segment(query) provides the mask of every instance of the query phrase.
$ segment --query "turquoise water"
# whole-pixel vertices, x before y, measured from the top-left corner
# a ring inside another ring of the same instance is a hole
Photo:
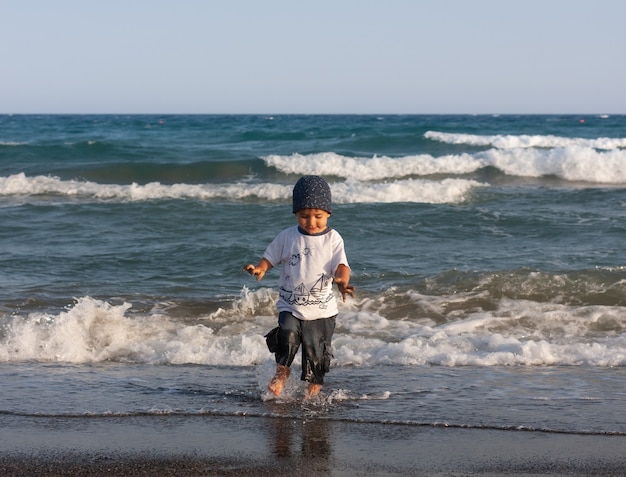
[[[74,376],[94,375],[93,393],[109,381],[133,383],[138,369],[147,376],[144,388],[122,384],[120,403],[92,398],[99,404],[75,412],[145,413],[163,406],[183,412],[213,411],[269,413],[263,382],[272,362],[261,336],[274,325],[277,273],[257,282],[240,270],[245,263],[256,261],[274,235],[294,222],[290,209],[291,188],[301,174],[322,174],[330,183],[335,204],[330,222],[344,237],[358,297],[343,304],[334,341],[335,357],[325,393],[334,411],[363,420],[381,420],[388,407],[402,410],[396,420],[409,421],[420,411],[419,423],[490,424],[493,404],[514,398],[521,379],[544,397],[522,399],[530,411],[522,424],[515,413],[493,416],[493,425],[626,433],[625,394],[614,383],[622,379],[626,362],[626,116],[0,116],[0,250],[0,362],[14,390],[0,399],[0,412],[35,415],[45,408],[66,415],[76,407],[23,399],[51,369],[65,377],[51,384],[51,402],[71,389]],[[591,403],[611,418],[574,423],[565,414]],[[200,382],[191,403],[178,393],[172,369]],[[471,382],[498,383],[500,394],[485,399],[480,392],[467,391]],[[542,426],[541,403],[547,400],[564,411]],[[207,372],[228,389],[228,399],[219,388],[205,391]],[[467,390],[433,400],[436,388]],[[459,404],[482,408],[474,421]],[[169,394],[157,383],[173,379]],[[172,395],[184,403],[179,409],[167,399]],[[292,397],[302,392],[294,381]],[[29,380],[28,391],[17,384]]]

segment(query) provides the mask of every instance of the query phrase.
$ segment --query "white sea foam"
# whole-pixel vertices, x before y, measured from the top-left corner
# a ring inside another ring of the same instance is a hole
[[[229,200],[257,199],[273,201],[291,199],[292,185],[265,183],[199,184],[179,184],[167,185],[155,182],[143,185],[135,184],[126,185],[100,184],[86,181],[64,180],[55,177],[43,176],[27,177],[24,173],[0,178],[0,196],[34,196],[49,195],[106,200],[139,201],[164,199]],[[387,203],[396,202],[455,203],[463,201],[472,189],[482,185],[475,181],[460,179],[446,179],[439,181],[413,180],[409,179],[383,183],[370,183],[355,181],[347,181],[343,183],[331,183],[334,203],[370,203],[374,202]]]
[[[599,151],[593,148],[576,145],[548,149],[532,148],[516,148],[492,149],[473,154],[447,155],[439,157],[428,155],[418,155],[395,158],[384,157],[362,158],[347,157],[332,153],[307,155],[269,156],[263,159],[269,165],[287,174],[313,174],[342,177],[362,181],[368,181],[386,179],[398,179],[413,176],[424,176],[437,174],[456,175],[467,174],[488,166],[499,168],[504,174],[525,177],[537,177],[553,175],[569,181],[581,181],[593,183],[622,184],[626,183],[626,150],[618,149]]]
[[[509,149],[505,150],[493,149],[480,153],[485,163],[497,168],[509,175],[515,175],[529,177],[536,177],[552,175],[571,181],[581,181],[597,183],[618,184],[626,184],[626,150],[617,150],[600,152],[593,149],[577,146],[567,146],[569,147],[544,150],[538,149]]]
[[[451,296],[432,297],[409,292],[416,309],[432,310],[434,315],[446,315],[447,321],[443,323],[425,317],[418,319],[389,320],[382,315],[385,309],[384,304],[361,304],[361,307],[370,309],[368,318],[358,311],[345,312],[340,323],[340,335],[334,342],[337,360],[344,364],[367,365],[373,362],[380,364],[419,365],[430,364],[450,366],[476,365],[480,366],[503,365],[575,365],[626,366],[626,320],[623,306],[573,306],[520,300],[502,299],[494,311],[468,309],[464,311],[444,312],[450,303],[463,301],[465,297]]]
[[[422,176],[436,174],[463,174],[472,172],[484,166],[484,161],[468,154],[434,157],[428,154],[416,155],[395,158],[375,156],[371,158],[355,157],[347,157],[331,152],[306,155],[297,154],[285,156],[273,155],[262,158],[268,166],[273,167],[286,174],[308,174],[343,177],[367,181],[413,176]]]
[[[465,201],[472,189],[485,185],[476,181],[460,179],[445,179],[440,181],[416,180],[408,179],[382,183],[367,183],[349,180],[345,182],[332,184],[333,200],[339,203],[384,203],[407,202],[430,203],[459,203]]]
[[[478,135],[455,133],[449,133],[433,131],[429,131],[424,134],[426,138],[450,144],[463,144],[475,146],[491,146],[500,149],[537,148],[563,148],[574,146],[583,148],[602,149],[606,150],[626,148],[626,138],[611,138],[605,137],[589,139],[585,138],[576,138],[562,137],[551,135]]]
[[[28,144],[28,143],[23,142],[5,141],[0,141],[0,146],[4,146],[11,147],[20,146]]]
[[[437,157],[425,154],[394,158],[377,156],[370,158],[348,157],[332,153],[306,155],[270,156],[264,158],[266,164],[286,174],[317,174],[329,177],[342,177],[345,181],[330,181],[334,201],[338,203],[381,203],[404,202],[435,203],[459,203],[465,201],[473,189],[486,185],[473,180],[458,177],[489,166],[496,168],[508,175],[526,177],[555,176],[568,181],[598,184],[626,184],[626,149],[600,150],[579,145],[569,145],[565,147],[543,148],[495,148],[472,154],[448,155]],[[0,197],[58,196],[82,199],[124,201],[140,201],[165,199],[286,201],[291,198],[292,184],[267,183],[251,181],[216,184],[164,184],[157,182],[142,184],[102,184],[90,181],[66,180],[51,176],[27,176],[24,172],[0,178]],[[453,177],[432,179],[433,174]]]
[[[164,364],[198,363],[207,364],[247,365],[268,359],[262,332],[271,325],[259,319],[255,326],[254,320],[247,325],[245,334],[231,325],[217,331],[203,324],[189,325],[174,321],[163,314],[135,315],[129,312],[131,304],[114,305],[88,297],[78,299],[74,306],[58,314],[34,313],[26,317],[16,316],[2,318],[4,333],[0,342],[0,361],[44,361],[82,363],[113,361]]]
[[[175,184],[169,185],[153,182],[142,185],[134,183],[129,185],[111,184],[101,184],[89,181],[63,180],[56,177],[46,176],[27,177],[24,172],[6,177],[0,177],[0,195],[54,195],[82,197],[91,197],[95,199],[113,199],[135,201],[162,199],[183,199],[187,198],[204,200],[217,198],[240,199],[251,197],[258,197],[268,200],[276,200],[285,198],[291,194],[292,187],[275,184],[245,184],[241,183],[225,184]]]
[[[385,316],[385,304],[378,299],[375,303],[363,299],[343,304],[333,342],[335,366],[418,365],[464,366],[523,365],[567,365],[626,366],[626,320],[623,306],[572,306],[521,300],[502,299],[495,310],[466,309],[450,312],[443,323],[424,317],[389,318]],[[222,309],[191,324],[176,320],[162,313],[134,314],[130,304],[114,305],[88,297],[81,298],[71,307],[57,314],[38,313],[0,317],[0,362],[30,361],[88,363],[114,361],[156,364],[199,364],[249,366],[266,362],[271,357],[262,336],[276,324],[274,306],[275,292],[261,287],[259,291],[245,293],[229,307]],[[425,300],[431,308],[445,309],[445,304],[456,297],[432,297],[409,293],[417,311]]]

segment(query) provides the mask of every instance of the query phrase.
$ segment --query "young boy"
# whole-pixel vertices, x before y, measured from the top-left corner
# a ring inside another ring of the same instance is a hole
[[[354,296],[354,287],[349,284],[350,270],[344,248],[343,240],[339,233],[328,226],[327,222],[332,212],[330,187],[320,176],[304,176],[299,179],[293,190],[293,212],[296,217],[297,225],[284,230],[268,245],[258,265],[248,264],[242,269],[261,280],[267,271],[275,266],[282,265],[279,283],[280,289],[277,307],[279,313],[275,352],[277,370],[268,387],[272,394],[279,397],[290,374],[290,367],[301,344],[302,346],[302,379],[308,383],[305,397],[309,398],[318,394],[322,386],[325,373],[329,370],[331,357],[331,341],[335,326],[335,320],[338,310],[331,284],[336,283],[344,301],[347,295]]]

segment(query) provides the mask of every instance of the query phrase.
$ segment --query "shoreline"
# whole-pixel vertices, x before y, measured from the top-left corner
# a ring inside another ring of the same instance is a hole
[[[626,466],[626,436],[570,434],[434,427],[421,427],[311,419],[233,416],[150,416],[97,418],[25,417],[1,416],[0,437],[3,443],[0,453],[0,474],[7,476],[28,475],[152,476],[283,475],[371,476],[442,475],[622,475]]]

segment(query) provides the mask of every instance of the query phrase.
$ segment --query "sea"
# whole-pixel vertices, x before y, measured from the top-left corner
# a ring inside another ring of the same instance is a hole
[[[20,419],[89,419],[185,416],[255,416],[411,426],[449,427],[556,433],[626,436],[626,115],[0,115],[0,421]],[[329,222],[344,238],[356,294],[340,304],[331,367],[320,396],[306,401],[298,356],[283,396],[275,398],[266,391],[275,366],[263,336],[276,325],[277,269],[258,281],[241,270],[244,265],[257,262],[276,233],[296,223],[291,210],[291,188],[301,175],[321,175],[330,183],[334,206]]]

